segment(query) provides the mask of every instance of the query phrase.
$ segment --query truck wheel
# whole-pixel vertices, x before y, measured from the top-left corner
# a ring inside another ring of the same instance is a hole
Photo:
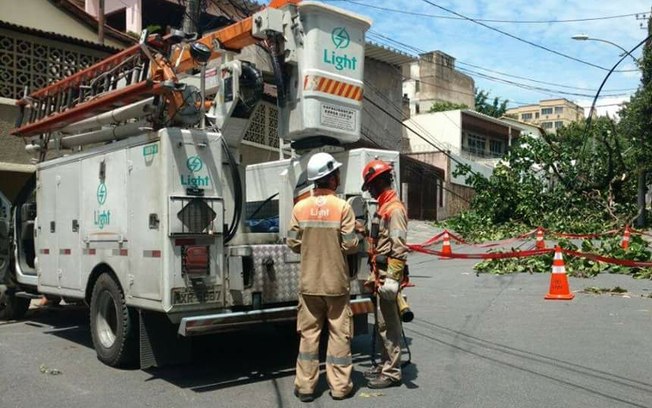
[[[14,320],[22,318],[28,310],[30,305],[30,299],[18,297],[4,285],[0,285],[0,320]]]
[[[93,343],[99,360],[112,367],[121,367],[131,365],[137,357],[137,339],[136,328],[137,318],[127,306],[123,292],[112,276],[104,272],[96,281],[92,292],[90,310],[90,324]]]

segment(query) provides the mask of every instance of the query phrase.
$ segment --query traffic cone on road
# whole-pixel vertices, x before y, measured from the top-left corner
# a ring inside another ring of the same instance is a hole
[[[442,259],[449,259],[445,257],[450,257],[452,254],[452,250],[450,242],[450,237],[448,231],[444,231],[443,238],[443,242],[442,249],[441,253],[443,258],[439,258]]]
[[[543,228],[539,226],[536,231],[536,249],[545,249],[544,233]]]
[[[630,230],[628,225],[626,225],[625,228],[621,243],[621,248],[627,250],[629,246],[630,236]]]
[[[574,295],[570,291],[561,248],[557,244],[555,251],[553,261],[549,292],[544,298],[548,300],[570,300],[574,298]]]

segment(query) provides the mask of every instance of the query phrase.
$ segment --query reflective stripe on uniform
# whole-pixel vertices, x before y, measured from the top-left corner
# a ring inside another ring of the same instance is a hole
[[[407,231],[403,230],[392,230],[390,233],[390,237],[395,238],[401,238],[406,239],[407,237]]]
[[[331,228],[340,229],[340,221],[324,221],[308,220],[306,221],[299,221],[299,224],[302,229],[309,228]]]
[[[299,232],[298,231],[290,230],[288,231],[287,232],[287,237],[292,239],[296,239],[298,238]]]
[[[305,361],[312,361],[319,360],[319,355],[320,354],[316,353],[299,352],[298,355],[298,360]]]
[[[338,357],[327,355],[326,358],[326,362],[327,364],[331,364],[343,366],[351,365],[352,363],[352,356]]]

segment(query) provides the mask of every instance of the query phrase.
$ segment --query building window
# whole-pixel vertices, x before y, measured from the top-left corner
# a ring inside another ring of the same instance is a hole
[[[563,112],[563,107],[555,107],[554,109],[554,113],[557,114],[562,114]]]
[[[521,114],[521,119],[524,120],[531,120],[533,115],[531,114],[533,113],[525,113]]]
[[[489,146],[491,155],[494,157],[502,157],[502,156],[504,152],[504,142],[500,140],[490,140]]]
[[[486,138],[481,136],[468,133],[467,136],[467,150],[471,153],[477,155],[485,155]]]
[[[541,126],[545,129],[552,129],[553,127],[553,123],[551,122],[542,122]]]
[[[419,92],[420,90],[420,80],[415,80],[415,92]]]
[[[563,121],[555,121],[554,126],[555,129],[558,129],[564,126]]]
[[[418,103],[416,103],[415,106],[415,110],[416,114],[419,114],[420,112],[420,108]]]
[[[541,114],[544,115],[549,115],[553,113],[553,108],[542,108],[541,110]]]
[[[536,112],[535,115],[535,119],[538,119],[540,116],[539,112]]]

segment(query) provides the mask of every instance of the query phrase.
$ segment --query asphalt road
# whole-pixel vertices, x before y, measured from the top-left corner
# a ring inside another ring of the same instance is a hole
[[[594,279],[570,279],[570,287],[577,294],[573,301],[547,301],[543,298],[548,289],[549,275],[515,274],[500,276],[474,274],[472,261],[447,260],[416,254],[410,258],[412,279],[416,286],[407,292],[416,320],[404,326],[414,362],[404,369],[404,386],[387,390],[371,390],[365,387],[361,372],[369,366],[369,337],[356,338],[353,345],[355,365],[355,396],[341,403],[331,400],[322,374],[315,403],[303,405],[292,395],[297,342],[289,334],[269,326],[253,331],[201,338],[195,345],[193,364],[152,370],[119,370],[106,367],[95,358],[88,327],[88,311],[82,308],[34,308],[24,321],[0,323],[0,407],[136,407],[250,407],[335,406],[368,407],[402,406],[417,407],[652,407],[652,297],[652,281],[637,281],[629,277],[604,274]],[[624,296],[594,295],[579,292],[588,287],[612,288],[617,285],[630,291]],[[435,234],[433,229],[414,223],[410,239],[417,242]]]

